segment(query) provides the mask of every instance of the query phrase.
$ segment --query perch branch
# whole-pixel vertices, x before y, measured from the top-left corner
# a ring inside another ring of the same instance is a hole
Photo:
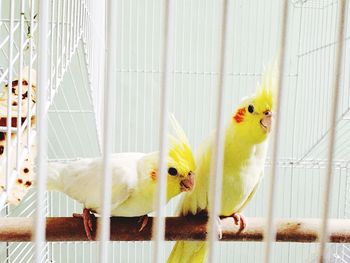
[[[320,219],[285,219],[276,220],[277,231],[276,240],[282,242],[317,242],[321,225]],[[205,240],[206,236],[206,228],[207,218],[203,217],[169,217],[166,221],[166,240]],[[48,217],[46,227],[46,237],[47,241],[87,241],[82,221],[80,218],[66,217]],[[139,226],[138,218],[116,218],[111,218],[111,240],[116,241],[134,241],[151,240],[151,236],[152,218],[150,218],[146,227],[142,232],[138,232]],[[247,228],[241,233],[237,234],[238,227],[233,222],[232,218],[226,218],[221,220],[221,224],[223,235],[222,241],[261,241],[263,238],[264,228],[266,220],[262,218],[248,218]],[[31,240],[34,224],[32,218],[17,218],[0,218],[0,241],[14,242],[27,241]],[[342,219],[330,219],[329,224],[330,242],[339,243],[350,243],[350,220]]]

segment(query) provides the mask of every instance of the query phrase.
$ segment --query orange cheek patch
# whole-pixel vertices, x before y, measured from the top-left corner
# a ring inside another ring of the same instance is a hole
[[[236,113],[233,117],[234,120],[238,123],[242,122],[244,120],[244,116],[246,112],[246,109],[245,108],[242,108],[238,109]]]
[[[150,174],[151,179],[154,181],[156,180],[157,176],[157,171],[153,169],[151,173]]]

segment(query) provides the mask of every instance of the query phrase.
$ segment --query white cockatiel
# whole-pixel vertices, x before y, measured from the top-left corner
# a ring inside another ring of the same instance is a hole
[[[31,72],[31,90],[29,87],[29,69],[27,67],[23,69],[22,79],[21,102],[19,107],[19,101],[18,97],[20,80],[17,78],[11,81],[12,86],[11,91],[11,103],[10,107],[11,113],[11,127],[13,128],[17,127],[18,112],[20,109],[21,124],[23,129],[20,138],[20,153],[21,155],[25,147],[27,147],[27,139],[30,134],[28,134],[28,125],[24,126],[24,124],[28,123],[28,103],[32,111],[31,112],[29,122],[32,128],[35,124],[36,84],[36,73],[33,69]],[[8,193],[7,202],[13,205],[18,205],[25,195],[26,195],[33,183],[34,166],[36,154],[36,144],[34,139],[33,142],[29,147],[29,154],[20,158],[24,158],[15,182]],[[5,188],[6,174],[6,164],[7,132],[0,132],[0,193],[2,193]],[[7,123],[8,93],[8,85],[6,85],[1,89],[0,100],[0,127],[6,127]],[[13,144],[11,152],[10,165],[11,172],[16,168],[16,144]],[[13,143],[17,135],[13,132],[11,132],[11,138]],[[31,93],[29,95],[29,89]]]
[[[144,228],[147,223],[147,214],[153,211],[154,200],[156,191],[156,187],[159,153],[155,152],[146,154],[142,153],[130,152],[132,153],[116,153],[112,155],[111,163],[112,175],[112,185],[111,216],[133,217],[140,216],[143,220],[140,231]],[[100,191],[102,182],[102,171],[103,167],[102,158],[96,159],[83,159],[67,162],[55,162],[49,163],[48,172],[48,189],[62,192],[83,204],[85,208],[82,215],[84,223],[84,227],[88,238],[91,239],[92,224],[90,211],[99,214],[101,213],[101,195]],[[194,183],[194,177],[193,172],[195,168],[195,162],[187,137],[173,116],[170,121],[175,132],[175,136],[170,136],[170,141],[169,154],[167,160],[168,167],[167,186],[167,201],[182,192],[192,190]]]

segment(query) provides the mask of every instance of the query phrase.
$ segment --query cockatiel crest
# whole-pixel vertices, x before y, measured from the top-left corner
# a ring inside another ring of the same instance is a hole
[[[272,114],[275,99],[274,99],[277,89],[276,70],[272,68],[267,71],[264,76],[261,84],[259,84],[256,93],[251,97],[243,100],[236,111],[233,116],[233,122],[235,127],[239,133],[242,133],[242,137],[246,139],[246,142],[259,143],[265,140],[267,136],[270,131]]]
[[[181,174],[184,171],[195,171],[195,162],[193,154],[187,137],[183,130],[175,118],[173,114],[171,114],[170,117],[171,126],[175,132],[176,136],[169,135],[169,139],[170,143],[169,151],[168,164],[174,163],[178,163],[177,168]]]
[[[269,68],[266,73],[265,73],[261,84],[258,84],[258,88],[255,97],[255,102],[257,106],[257,110],[261,110],[268,109],[271,111],[273,110],[274,106],[275,97],[277,92],[277,70],[276,66]]]

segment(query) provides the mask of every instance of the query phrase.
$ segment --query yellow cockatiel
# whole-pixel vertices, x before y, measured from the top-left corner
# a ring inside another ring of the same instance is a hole
[[[245,217],[240,213],[251,199],[258,187],[262,176],[267,149],[267,141],[271,126],[273,105],[273,98],[272,91],[276,89],[276,82],[273,71],[269,71],[264,77],[262,84],[258,89],[255,95],[243,101],[234,113],[225,130],[224,157],[223,178],[220,216],[233,217],[236,224],[240,224],[240,232],[246,227]],[[180,209],[179,214],[184,215],[190,214],[194,215],[202,211],[206,211],[210,206],[208,198],[210,170],[212,155],[212,148],[215,136],[211,136],[201,147],[197,161],[196,178],[196,184],[192,192],[186,193],[180,203]],[[207,246],[206,242],[186,241],[177,241],[169,258],[168,263],[195,263],[204,262],[206,258]]]
[[[117,153],[112,155],[111,163],[112,171],[112,199],[111,216],[134,217],[141,216],[143,220],[140,230],[140,232],[147,223],[147,214],[153,211],[154,200],[156,191],[156,186],[159,154],[158,152],[146,153]],[[101,195],[100,191],[102,182],[102,158],[96,159],[84,159],[68,162],[53,162],[49,163],[48,172],[48,189],[62,192],[83,204],[85,208],[81,217],[83,217],[85,230],[88,238],[91,239],[92,224],[90,211],[100,214],[101,210]],[[169,154],[167,160],[168,165],[167,188],[167,201],[182,192],[192,190],[194,183],[194,179],[195,161],[187,138],[184,132],[173,116],[170,119],[176,136],[170,136],[170,141]]]

